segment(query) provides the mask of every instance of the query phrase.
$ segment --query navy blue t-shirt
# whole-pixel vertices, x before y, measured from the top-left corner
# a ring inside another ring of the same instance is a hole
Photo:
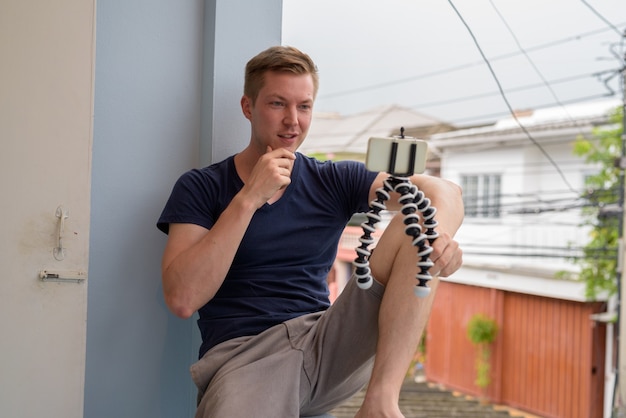
[[[326,309],[329,305],[326,277],[335,259],[339,239],[346,224],[354,213],[367,211],[369,190],[377,173],[366,170],[364,164],[352,161],[324,162],[297,153],[291,176],[291,183],[277,202],[264,205],[255,212],[224,282],[212,300],[200,309],[198,322],[203,342],[200,351],[200,356],[216,344],[238,336],[255,335],[272,326],[301,315]],[[210,229],[244,183],[236,173],[233,156],[221,162],[202,169],[193,169],[182,175],[177,182],[157,224],[159,229],[167,234],[170,223],[192,223]]]

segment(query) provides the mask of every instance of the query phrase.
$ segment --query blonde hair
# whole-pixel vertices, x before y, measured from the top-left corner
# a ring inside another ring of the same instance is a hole
[[[248,96],[254,103],[264,85],[264,76],[266,72],[271,71],[292,73],[298,75],[302,75],[311,74],[314,85],[314,95],[316,95],[318,90],[319,82],[318,70],[314,62],[308,55],[293,47],[287,46],[273,46],[263,51],[251,59],[247,64],[245,69],[244,90],[244,95]]]

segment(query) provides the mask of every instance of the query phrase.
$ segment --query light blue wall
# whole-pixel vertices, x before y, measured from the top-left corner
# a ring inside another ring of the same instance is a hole
[[[106,0],[97,2],[96,65],[90,256],[88,298],[87,349],[85,392],[85,418],[190,417],[194,411],[195,391],[188,372],[189,365],[196,359],[199,341],[195,321],[175,319],[164,305],[160,279],[160,258],[166,237],[155,228],[155,223],[177,177],[186,170],[237,151],[247,144],[250,130],[238,107],[244,64],[250,56],[269,45],[280,43],[282,4],[280,0],[258,2],[252,0],[201,0]]]
[[[214,67],[214,77],[204,79],[203,90],[203,101],[201,159],[203,165],[212,160],[218,161],[241,150],[249,141],[249,123],[241,116],[240,99],[243,89],[243,77],[245,64],[252,56],[271,45],[280,44],[282,23],[282,0],[221,0],[213,3],[216,11],[211,15],[211,11],[206,10],[205,53],[204,57],[205,68]],[[246,132],[245,139],[239,136],[239,132]]]

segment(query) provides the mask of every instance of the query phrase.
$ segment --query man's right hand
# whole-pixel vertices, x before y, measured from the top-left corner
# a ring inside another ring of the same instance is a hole
[[[275,150],[268,146],[264,155],[258,160],[244,186],[242,192],[251,197],[256,203],[258,208],[269,201],[276,200],[282,192],[291,182],[291,174],[295,160],[295,154],[288,150],[283,148],[279,148]]]

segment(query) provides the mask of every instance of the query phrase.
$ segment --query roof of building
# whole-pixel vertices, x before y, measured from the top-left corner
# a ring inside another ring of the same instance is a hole
[[[300,151],[306,154],[330,154],[337,153],[366,155],[369,137],[387,137],[400,135],[400,128],[405,128],[405,135],[417,138],[429,138],[429,151],[438,154],[439,149],[461,145],[467,146],[477,142],[483,143],[487,137],[497,137],[499,142],[504,138],[521,140],[527,135],[523,130],[533,131],[533,136],[554,135],[558,129],[565,135],[576,134],[582,125],[588,129],[599,123],[605,123],[609,113],[622,104],[620,99],[611,98],[602,100],[531,110],[518,111],[515,116],[505,117],[490,124],[460,129],[437,119],[411,109],[396,105],[383,106],[351,115],[342,115],[338,113],[315,113],[307,139],[300,147]]]
[[[306,141],[302,144],[300,151],[307,154],[320,153],[347,153],[366,154],[368,141],[370,137],[387,137],[400,134],[400,127],[411,128],[411,137],[417,133],[429,135],[433,133],[451,129],[450,126],[434,118],[404,107],[392,105],[377,108],[364,112],[346,116],[335,113],[316,113],[313,117],[313,121]]]
[[[532,132],[533,137],[539,139],[545,136],[554,136],[560,134],[569,136],[584,133],[599,124],[606,123],[611,112],[622,104],[620,99],[611,98],[603,100],[518,112],[515,117],[511,116],[498,120],[494,124],[432,135],[429,139],[429,145],[434,148],[439,149],[458,146],[470,146],[478,143],[483,144],[491,140],[501,142],[527,139],[528,132]]]

